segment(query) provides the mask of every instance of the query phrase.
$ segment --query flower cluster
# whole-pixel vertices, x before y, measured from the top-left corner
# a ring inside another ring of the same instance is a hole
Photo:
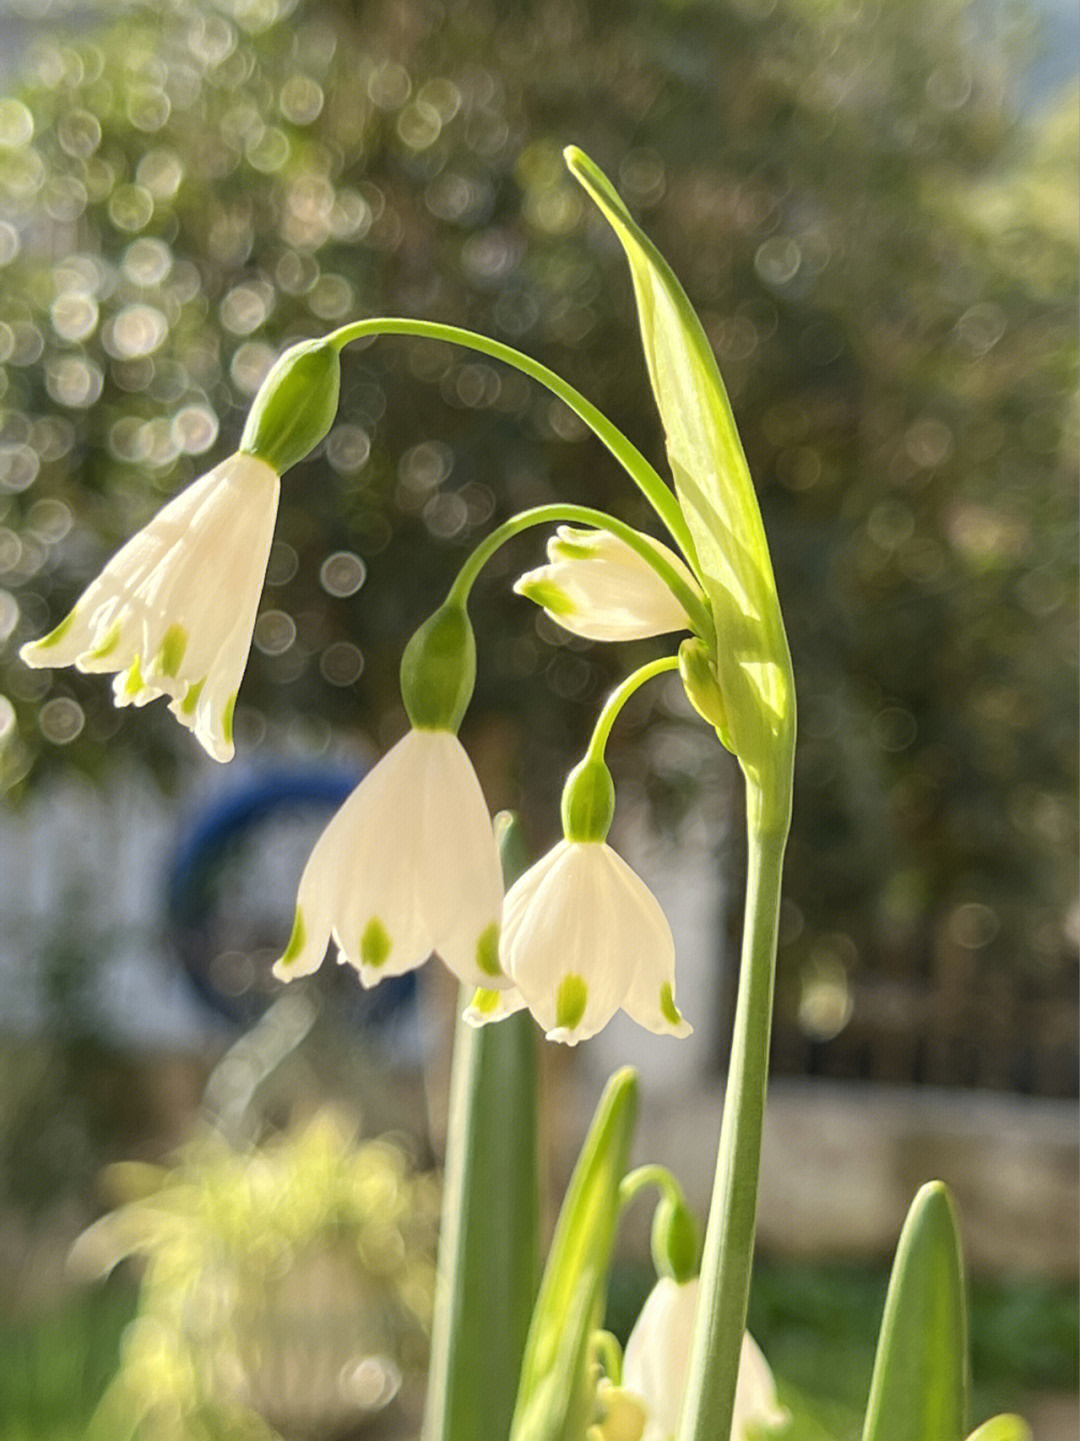
[[[563,804],[564,839],[504,895],[499,856],[482,790],[456,734],[475,685],[475,645],[464,605],[474,573],[466,565],[447,602],[415,635],[402,658],[402,694],[413,728],[365,778],[319,839],[301,879],[292,935],[274,973],[286,981],[318,968],[331,940],[365,986],[415,968],[436,953],[461,981],[478,989],[466,1017],[479,1026],[527,1006],[551,1038],[571,1044],[596,1034],[620,1007],[651,1032],[684,1036],[691,1030],[675,1004],[675,949],[669,925],[648,887],[606,843],[615,798],[602,753],[615,714],[644,678],[677,665],[674,657],[637,672],[607,703],[587,756],[568,781]],[[252,408],[239,451],[173,499],[113,557],[54,631],[21,650],[25,663],[113,673],[116,704],[140,706],[161,695],[214,759],[225,762],[233,756],[232,713],[247,661],[274,528],[282,473],[325,435],[337,405],[338,349],[331,340],[294,346],[271,372]],[[567,507],[592,522],[588,528],[560,525],[547,546],[548,564],[523,575],[515,587],[565,629],[593,640],[635,640],[685,629],[698,644],[706,598],[688,564],[662,543],[593,512]],[[532,513],[509,522],[506,537],[541,517]]]
[[[691,1030],[675,1004],[675,948],[670,928],[655,897],[606,840],[614,796],[603,761],[589,762],[570,778],[564,803],[565,838],[504,895],[499,856],[482,790],[455,732],[474,686],[473,636],[462,605],[448,604],[414,637],[403,662],[403,693],[414,727],[369,773],[322,834],[302,875],[292,936],[274,971],[284,981],[310,973],[321,964],[331,939],[365,986],[417,967],[435,952],[461,981],[478,989],[466,1017],[479,1026],[527,1006],[551,1038],[572,1044],[597,1033],[620,1007],[651,1032],[684,1036]],[[272,464],[253,454],[237,453],[176,497],[112,559],[53,633],[22,649],[26,663],[115,672],[116,703],[141,705],[161,694],[216,760],[233,755],[232,711],[247,659],[277,508],[280,476]],[[548,545],[549,564],[522,577],[517,588],[578,635],[635,639],[691,626],[685,610],[643,554],[654,555],[689,589],[698,589],[689,569],[669,549],[646,537],[633,537],[639,549],[607,532],[561,528]]]

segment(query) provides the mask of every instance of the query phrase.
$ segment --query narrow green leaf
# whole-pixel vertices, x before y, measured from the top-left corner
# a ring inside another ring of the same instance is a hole
[[[626,254],[635,291],[647,367],[664,428],[676,492],[697,553],[691,557],[710,599],[717,631],[717,670],[734,749],[747,771],[759,774],[776,758],[775,740],[790,730],[794,709],[790,659],[761,514],[723,381],[702,326],[670,267],[633,220],[612,184],[588,157],[574,147],[566,151],[567,165],[611,225]]]
[[[435,1313],[423,1441],[469,1441],[507,1436],[515,1406],[521,1363],[540,1274],[540,1195],[538,1149],[537,1030],[529,1012],[524,1011],[478,1030],[458,1019],[455,1035]],[[518,825],[505,814],[497,819],[505,879],[509,885],[529,863]],[[463,987],[458,1016],[471,999],[471,990]]]
[[[628,1067],[612,1076],[606,1086],[573,1173],[555,1231],[529,1333],[510,1441],[583,1441],[591,1407],[592,1382],[588,1372],[588,1346],[591,1333],[602,1321],[606,1285],[620,1208],[620,1184],[627,1171],[637,1109],[637,1077]]]
[[[889,1287],[872,1380],[862,1441],[964,1441],[969,1387],[965,1283],[960,1243],[952,1200],[942,1182],[931,1182],[920,1189],[912,1204],[900,1238]]]

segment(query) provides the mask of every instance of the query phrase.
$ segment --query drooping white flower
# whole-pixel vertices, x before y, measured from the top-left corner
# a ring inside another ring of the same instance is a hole
[[[115,704],[140,706],[163,694],[170,697],[170,709],[217,761],[228,761],[233,756],[232,719],[236,696],[246,665],[275,522],[280,488],[279,474],[265,460],[237,452],[175,497],[111,559],[61,623],[41,640],[24,645],[19,655],[32,667],[74,666],[85,672],[115,672]]]
[[[685,609],[654,568],[626,542],[610,532],[561,526],[547,544],[548,564],[521,575],[513,589],[543,607],[549,617],[566,630],[589,639],[604,641],[632,640],[692,628]],[[650,536],[641,536],[697,596],[703,594],[695,578],[680,556]]]
[[[321,964],[331,937],[339,949],[339,959],[355,966],[365,987],[418,967],[435,951],[459,978],[470,984],[496,988],[507,984],[498,962],[499,923],[503,892],[500,861],[489,815],[476,775],[458,738],[450,731],[413,729],[391,749],[359,784],[318,840],[301,878],[293,933],[285,953],[273,968],[282,981],[311,973]]]
[[[515,883],[505,898],[500,956],[502,968],[515,988],[493,999],[481,996],[466,1015],[475,1025],[500,1018],[526,1004],[551,1039],[573,1044],[600,1031],[620,1007],[641,1025],[658,1034],[687,1035],[692,1030],[676,1008],[674,996],[675,949],[671,931],[659,903],[634,871],[604,841],[562,841]]]
[[[697,1279],[681,1284],[669,1277],[661,1278],[648,1297],[626,1344],[621,1387],[610,1390],[612,1427],[598,1426],[603,1441],[630,1434],[633,1402],[637,1402],[641,1416],[640,1441],[670,1441],[676,1431],[686,1382],[698,1291]],[[779,1404],[774,1377],[758,1346],[747,1332],[742,1344],[730,1436],[730,1441],[747,1441],[750,1426],[777,1426],[788,1420],[788,1413]]]

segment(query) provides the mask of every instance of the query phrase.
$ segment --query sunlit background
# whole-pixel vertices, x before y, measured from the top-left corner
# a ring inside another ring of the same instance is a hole
[[[910,1193],[932,1173],[957,1187],[977,1275],[974,1369],[982,1405],[1029,1406],[1045,1441],[1075,1437],[1075,1372],[1077,992],[1075,624],[1077,19],[1070,5],[928,0],[340,0],[178,0],[98,6],[25,0],[0,6],[0,769],[5,880],[0,924],[0,1441],[81,1439],[97,1401],[104,1437],[210,1435],[409,1434],[420,1392],[452,996],[436,975],[366,996],[336,967],[296,996],[268,978],[288,935],[297,875],[321,823],[406,722],[395,682],[401,648],[478,538],[510,511],[564,497],[650,525],[645,505],[573,415],[516,373],[429,341],[386,339],[347,352],[339,420],[322,447],[287,476],[253,652],[236,713],[237,762],[217,768],[160,707],[116,712],[102,678],[23,668],[17,647],[53,626],[113,549],[171,495],[234,448],[252,395],[284,345],[364,314],[406,314],[468,325],[516,345],[564,374],[663,466],[623,259],[560,161],[572,141],[604,166],[681,277],[719,356],[760,496],[796,665],[800,710],[796,811],[785,886],[755,1327],[787,1384],[807,1392],[842,1436],[864,1394],[887,1256]],[[613,735],[617,837],[672,914],[694,1044],[643,1043],[625,1026],[551,1065],[556,1175],[608,1065],[640,1060],[656,1147],[704,1201],[729,1025],[742,867],[738,777],[672,684],[641,693]],[[479,686],[463,732],[493,807],[519,810],[536,854],[557,836],[557,795],[610,683],[654,647],[610,649],[561,634],[509,587],[541,552],[535,535],[501,551],[475,590]],[[630,1254],[613,1301],[641,1292]]]

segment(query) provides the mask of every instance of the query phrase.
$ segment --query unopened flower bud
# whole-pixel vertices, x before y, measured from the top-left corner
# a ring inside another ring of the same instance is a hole
[[[654,1211],[651,1235],[651,1247],[653,1262],[658,1275],[668,1276],[681,1285],[698,1275],[700,1251],[700,1230],[696,1218],[683,1199],[664,1195]]]
[[[712,657],[706,644],[697,636],[683,640],[678,653],[679,672],[688,698],[695,709],[707,722],[715,727],[724,743],[730,748],[728,737],[728,718]]]
[[[337,415],[340,384],[340,358],[336,346],[324,340],[312,340],[290,346],[273,366],[257,392],[240,443],[240,451],[264,459],[279,475],[306,457],[327,435]]]

